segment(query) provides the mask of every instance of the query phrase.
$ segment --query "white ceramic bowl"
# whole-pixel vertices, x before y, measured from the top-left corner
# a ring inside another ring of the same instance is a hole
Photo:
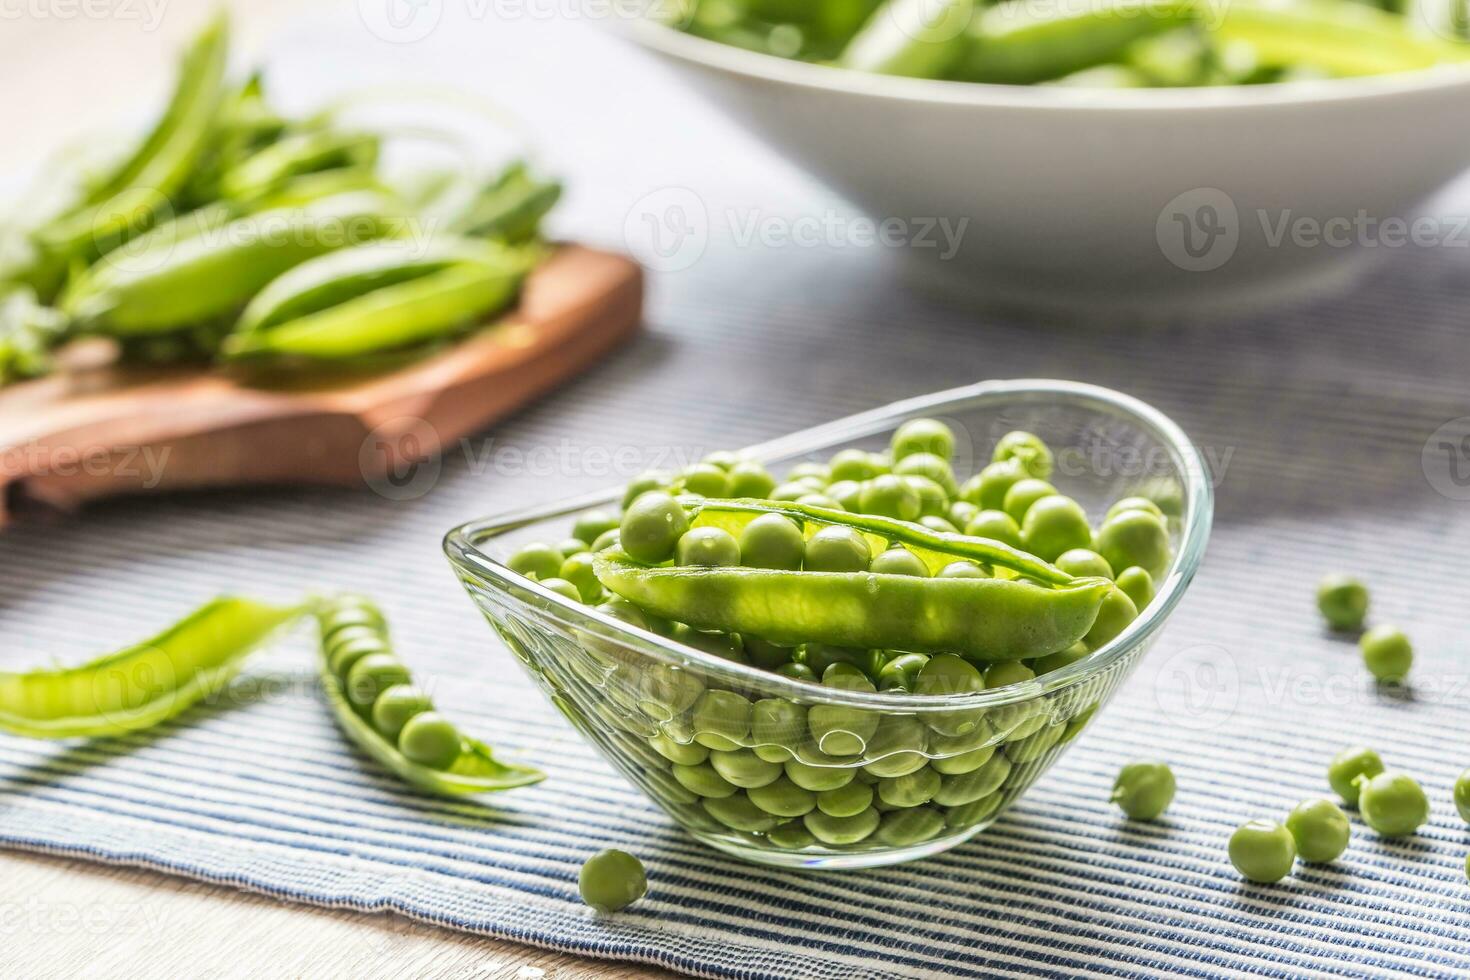
[[[943,82],[873,75],[779,59],[707,41],[649,21],[627,22],[625,35],[666,61],[720,105],[876,218],[969,220],[958,255],[940,267],[1000,300],[1044,305],[1174,307],[1267,302],[1349,274],[1357,256],[1396,247],[1387,240],[1420,202],[1470,164],[1470,68],[1456,66],[1415,73],[1268,86],[1141,90],[1097,90]],[[936,248],[903,248],[905,255],[933,261]],[[1452,221],[1422,237],[1453,236]]]

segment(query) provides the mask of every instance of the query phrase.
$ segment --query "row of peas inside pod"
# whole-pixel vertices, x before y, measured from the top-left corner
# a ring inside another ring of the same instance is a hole
[[[512,556],[509,567],[576,602],[718,657],[807,683],[810,696],[788,698],[690,669],[645,660],[592,640],[573,659],[563,709],[623,758],[635,758],[643,786],[688,825],[785,849],[900,847],[962,832],[988,821],[1044,768],[1053,751],[1081,731],[1099,697],[1033,698],[988,708],[882,710],[851,702],[856,691],[940,697],[1010,687],[1085,660],[1134,620],[1172,559],[1169,518],[1158,502],[1140,495],[1120,499],[1093,524],[1080,504],[1051,486],[1052,452],[1037,436],[1016,431],[998,441],[989,465],[962,482],[952,470],[953,434],[942,422],[924,419],[904,424],[884,454],[844,449],[825,463],[800,463],[779,481],[761,464],[720,452],[678,474],[646,473],[629,485],[621,514],[593,510],[579,517],[565,542],[527,545]]]

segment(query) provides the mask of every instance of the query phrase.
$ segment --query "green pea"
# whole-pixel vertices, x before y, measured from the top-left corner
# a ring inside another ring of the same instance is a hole
[[[699,463],[686,468],[680,475],[686,492],[712,498],[723,498],[728,496],[729,486],[729,474],[723,469],[710,463]]]
[[[688,517],[682,506],[668,493],[660,491],[650,491],[643,494],[628,507],[623,516],[619,531],[619,540],[622,548],[633,560],[648,564],[658,564],[667,560],[673,555],[676,544],[688,529]]]
[[[814,809],[817,804],[817,794],[798,786],[783,776],[765,785],[747,789],[747,795],[751,802],[768,814],[779,817],[789,818],[800,817]]]
[[[658,800],[666,805],[671,804],[688,805],[697,803],[700,797],[682,785],[668,773],[661,769],[645,768],[641,774],[644,781],[652,785],[650,790]]]
[[[822,528],[805,543],[804,567],[808,571],[846,573],[867,570],[872,556],[867,540],[861,533],[851,528],[833,525]]]
[[[901,776],[881,778],[878,784],[878,795],[888,805],[898,807],[910,807],[929,802],[941,788],[943,777],[928,766]]]
[[[805,645],[798,651],[797,658],[819,676],[823,676],[832,665],[839,663],[848,664],[863,670],[866,662],[869,658],[869,651],[858,648],[839,647],[826,644],[811,643]]]
[[[1020,525],[1023,521],[1027,512],[1038,500],[1057,494],[1057,490],[1047,481],[1031,477],[1027,477],[1018,481],[1007,490],[1001,509]]]
[[[1318,586],[1317,601],[1320,612],[1331,628],[1339,630],[1357,630],[1362,628],[1369,606],[1369,594],[1367,588],[1359,579],[1335,572],[1324,577]]]
[[[785,775],[798,786],[819,793],[843,787],[854,781],[855,769],[813,764],[797,759],[787,760],[784,764]]]
[[[1059,568],[1071,575],[1079,577],[1091,576],[1096,577],[1113,578],[1113,570],[1102,556],[1084,546],[1067,550],[1054,559],[1053,563]]]
[[[985,689],[984,676],[970,663],[952,654],[936,654],[920,669],[915,682],[915,693],[925,695],[950,695],[976,692]],[[983,712],[961,710],[928,713],[925,717],[925,723],[934,730],[945,735],[963,735],[975,730],[983,719]]]
[[[988,762],[995,755],[996,745],[985,744],[951,755],[931,759],[929,765],[937,772],[944,776],[961,775],[975,771]],[[938,751],[931,741],[930,752]]]
[[[803,461],[794,465],[787,475],[787,481],[814,480],[823,487],[831,481],[830,471],[827,465],[814,461]]]
[[[625,510],[643,493],[655,490],[666,490],[674,478],[668,472],[657,470],[649,470],[635,477],[627,486],[620,506]]]
[[[380,652],[368,654],[355,662],[348,671],[344,687],[349,701],[355,706],[365,709],[372,705],[381,693],[396,685],[411,683],[411,678],[406,667],[391,653]]]
[[[1021,544],[1021,533],[1019,524],[1002,510],[982,510],[964,527],[964,532],[967,536],[987,538],[1019,548]]]
[[[583,602],[590,604],[596,603],[603,596],[603,591],[593,569],[593,554],[589,551],[583,551],[567,557],[563,562],[559,571],[558,577],[571,583],[576,589]]]
[[[800,820],[793,820],[768,832],[766,838],[775,846],[785,850],[799,850],[812,846],[817,842],[815,838]]]
[[[916,454],[928,453],[947,461],[954,457],[955,437],[949,426],[939,420],[923,418],[904,422],[893,434],[890,444],[892,456],[896,462]]]
[[[901,547],[887,549],[872,559],[869,570],[875,573],[912,576],[926,578],[930,577],[929,569],[926,563],[914,553]]]
[[[738,545],[742,563],[747,567],[792,570],[800,569],[808,546],[796,524],[782,514],[764,514],[751,521],[741,530]]]
[[[589,550],[594,553],[599,552],[618,545],[620,541],[620,534],[619,530],[615,529],[603,533],[590,545]]]
[[[920,525],[938,533],[958,533],[958,529],[947,518],[926,514],[919,519]]]
[[[731,472],[744,461],[738,453],[726,450],[717,450],[707,454],[701,462],[717,467],[727,472]]]
[[[921,806],[889,812],[882,816],[876,837],[882,843],[891,847],[907,847],[929,840],[939,835],[945,828],[945,815],[933,807]]]
[[[585,512],[578,517],[573,526],[572,537],[585,542],[592,542],[607,531],[618,528],[620,524],[619,518],[610,512],[602,509],[594,509]]]
[[[1412,645],[1405,634],[1394,626],[1380,625],[1370,629],[1361,636],[1359,644],[1364,664],[1372,675],[1380,682],[1397,684],[1405,681],[1413,662]]]
[[[1070,550],[1086,548],[1092,539],[1092,532],[1085,513],[1079,504],[1071,498],[1057,493],[1038,499],[1026,509],[1021,530],[1022,545],[1028,551],[1050,562]]]
[[[1104,596],[1096,619],[1083,640],[1089,650],[1095,651],[1118,636],[1137,618],[1138,612],[1132,601],[1124,591],[1114,585]]]
[[[1358,776],[1375,776],[1385,771],[1385,766],[1377,752],[1365,746],[1354,746],[1344,750],[1332,759],[1327,770],[1327,778],[1330,786],[1347,804],[1357,806],[1359,799]]]
[[[365,635],[348,634],[345,630],[333,635],[328,658],[329,668],[334,675],[345,681],[353,666],[359,661],[370,655],[381,654],[391,655],[384,637],[376,630],[371,630]]]
[[[1319,798],[1305,801],[1292,810],[1284,824],[1294,839],[1298,854],[1305,861],[1321,863],[1334,861],[1347,849],[1350,837],[1350,825],[1347,817],[1335,803],[1326,799]]]
[[[860,842],[873,834],[879,824],[881,816],[876,809],[871,808],[848,817],[832,817],[816,809],[802,818],[806,827],[818,840],[833,846],[853,845]]]
[[[580,592],[575,585],[564,579],[557,577],[543,579],[539,584],[574,602],[581,603],[583,600]]]
[[[738,749],[731,751],[712,751],[708,761],[715,771],[732,784],[745,789],[768,785],[782,776],[782,764],[765,761],[748,749]]]
[[[1154,581],[1149,572],[1139,566],[1132,566],[1122,571],[1117,577],[1116,584],[1133,602],[1136,609],[1142,611],[1151,601],[1155,593]]]
[[[1097,532],[1095,548],[1113,568],[1142,567],[1153,577],[1158,579],[1167,569],[1170,558],[1170,545],[1168,532],[1163,520],[1148,512],[1135,510],[1121,513],[1105,520]]]
[[[942,486],[927,477],[915,475],[906,475],[901,477],[918,495],[920,503],[920,521],[925,516],[940,517],[948,511],[950,498]]]
[[[674,777],[683,787],[701,797],[710,798],[726,798],[736,793],[738,788],[723,778],[708,762],[690,765],[675,764],[671,770]]]
[[[846,480],[830,484],[825,494],[844,510],[856,512],[860,505],[862,486],[860,482],[852,480]]]
[[[1129,496],[1118,500],[1108,508],[1105,514],[1105,519],[1130,511],[1139,510],[1152,514],[1161,519],[1167,516],[1157,503],[1147,497],[1139,496]]]
[[[670,737],[667,733],[660,732],[649,738],[648,743],[657,753],[670,762],[681,765],[692,766],[705,762],[709,757],[711,750],[695,742],[682,743]]]
[[[1251,881],[1266,883],[1278,881],[1291,872],[1296,856],[1295,840],[1289,830],[1276,822],[1267,820],[1252,820],[1238,828],[1229,839],[1228,851],[1231,862],[1242,875]]]
[[[462,748],[462,738],[456,726],[444,716],[434,711],[425,711],[412,716],[403,726],[398,736],[397,745],[399,752],[411,761],[435,770],[448,770],[460,756]]]
[[[1064,735],[1066,726],[1063,722],[1040,728],[1023,738],[1008,740],[1005,750],[1008,758],[1013,762],[1018,764],[1032,762],[1039,758],[1061,740]]]
[[[979,767],[968,772],[942,776],[940,785],[933,795],[934,802],[946,806],[962,806],[979,800],[995,792],[1001,786],[1012,771],[1012,763],[1004,754],[996,753]]]
[[[864,483],[859,500],[859,511],[865,514],[884,516],[906,521],[914,521],[921,515],[922,501],[917,490],[908,482],[898,475],[884,474]]]
[[[811,493],[798,498],[795,502],[804,506],[815,507],[831,510],[843,510],[841,504],[824,494],[818,493]]]
[[[843,449],[833,455],[829,462],[829,476],[834,485],[839,482],[850,482],[861,483],[878,475],[880,471],[874,464],[870,454],[860,449]]]
[[[621,850],[608,849],[597,854],[584,863],[579,875],[579,891],[583,902],[602,913],[617,912],[643,897],[647,891],[647,880],[643,864],[635,857]]]
[[[561,552],[552,546],[544,543],[532,543],[517,551],[508,562],[508,567],[519,574],[540,579],[558,576],[563,559]]]
[[[983,468],[974,480],[967,482],[964,498],[985,510],[1004,510],[1004,499],[1014,484],[1030,476],[1018,460],[1012,459],[996,463],[992,463]]]
[[[1468,769],[1457,778],[1454,788],[1453,797],[1458,813],[1463,820],[1470,824],[1470,769]]]
[[[776,668],[775,673],[794,679],[811,683],[815,683],[819,680],[813,670],[803,663],[789,662]]]
[[[946,808],[946,827],[955,830],[967,829],[983,822],[995,814],[1001,804],[1002,794],[996,793],[970,803]]]
[[[780,502],[794,502],[807,495],[825,489],[813,481],[798,480],[782,483],[772,490],[769,499]]]
[[[405,724],[417,714],[432,710],[432,703],[428,695],[419,688],[410,684],[400,684],[384,690],[372,704],[372,721],[374,729],[387,740],[395,743]]]
[[[705,692],[703,683],[688,670],[668,664],[654,664],[644,670],[638,684],[639,690],[638,705],[643,712],[655,720],[662,721],[677,717],[696,703]]]
[[[1359,792],[1358,805],[1360,813],[1366,823],[1381,835],[1388,837],[1406,836],[1414,833],[1428,820],[1430,812],[1429,802],[1423,790],[1415,780],[1405,774],[1384,772],[1372,776],[1360,775],[1354,780]]]
[[[794,757],[797,749],[807,736],[808,726],[805,707],[784,699],[774,698],[757,701],[751,709],[751,739],[754,744],[753,751],[760,758],[768,762],[781,763]]]
[[[861,753],[877,728],[879,717],[872,712],[836,704],[816,704],[808,709],[808,724],[812,737],[821,751],[834,756],[849,756]],[[827,668],[822,677],[823,686],[842,690],[874,692],[876,689],[869,678],[857,667],[846,663],[836,663]]]
[[[556,546],[556,550],[565,558],[578,553],[586,551],[589,546],[588,542],[575,537],[566,538]]]
[[[929,762],[925,752],[927,737],[927,728],[922,721],[912,716],[894,715],[882,719],[875,733],[866,746],[864,771],[877,777],[896,777],[909,774],[925,766]]]
[[[724,798],[705,797],[700,803],[708,814],[727,827],[739,831],[754,833],[763,833],[772,829],[779,823],[779,819],[761,810],[744,793]]]
[[[999,440],[993,452],[992,462],[1001,462],[1014,459],[1022,465],[1031,477],[1045,479],[1051,475],[1053,468],[1053,455],[1049,447],[1037,436],[1029,432],[1017,430],[1008,433]]]
[[[748,737],[752,704],[747,699],[733,692],[718,690],[706,690],[693,705],[692,722],[697,742],[714,750],[730,751],[741,747],[741,742]]]
[[[1020,662],[1004,662],[991,665],[985,672],[985,689],[999,688],[1032,680],[1035,676],[1034,672],[1024,664]]]
[[[742,461],[731,467],[728,472],[728,493],[731,498],[766,499],[777,485],[775,478],[759,463],[752,461]]]
[[[1119,806],[1130,819],[1147,821],[1156,819],[1167,809],[1174,797],[1176,789],[1175,777],[1167,764],[1160,762],[1135,762],[1124,766],[1116,777],[1110,800]]]
[[[853,780],[842,786],[816,794],[815,806],[827,815],[835,817],[850,817],[861,813],[872,805],[875,792],[872,785]]]
[[[917,452],[896,459],[892,472],[900,476],[918,476],[927,478],[942,488],[947,498],[958,497],[959,490],[953,471],[947,459],[933,453],[925,452]]]
[[[691,529],[677,541],[675,563],[682,566],[721,567],[741,565],[741,550],[734,536],[721,528],[704,526]]]
[[[900,690],[912,693],[916,688],[917,676],[929,659],[927,655],[914,653],[902,654],[887,661],[879,672],[877,686],[879,690]]]
[[[964,529],[981,511],[978,506],[966,500],[958,500],[951,504],[947,517],[954,527]]]

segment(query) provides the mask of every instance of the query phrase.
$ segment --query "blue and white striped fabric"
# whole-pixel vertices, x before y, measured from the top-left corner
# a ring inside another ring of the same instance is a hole
[[[1027,325],[907,291],[882,255],[750,248],[716,234],[696,268],[655,280],[649,334],[598,370],[451,455],[432,494],[402,503],[341,491],[225,493],[100,505],[74,520],[21,526],[0,534],[0,668],[78,659],[147,634],[217,591],[287,600],[314,589],[355,588],[382,597],[403,653],[447,710],[497,747],[546,767],[549,781],[478,806],[420,797],[385,776],[339,738],[311,682],[310,638],[302,634],[253,663],[226,703],[202,707],[148,734],[101,742],[50,744],[0,737],[0,842],[157,868],[309,903],[395,912],[453,928],[718,977],[945,977],[1011,975],[1465,975],[1470,972],[1470,832],[1449,803],[1454,776],[1470,764],[1470,645],[1464,629],[1470,504],[1437,491],[1420,455],[1434,430],[1470,412],[1470,261],[1451,248],[1394,254],[1350,296],[1205,328]],[[688,840],[588,750],[532,688],[459,590],[438,550],[441,532],[461,520],[613,483],[640,467],[750,443],[906,396],[994,376],[1057,376],[1109,385],[1142,396],[1176,418],[1217,461],[1220,510],[1209,556],[1196,585],[1140,670],[1072,751],[992,829],[961,849],[909,866],[867,872],[789,873],[743,865]],[[582,35],[556,34],[564,57],[544,60],[509,28],[491,44],[568,141],[592,140],[604,150],[563,166],[574,192],[564,226],[615,245],[628,204],[660,182],[701,188],[711,207],[842,208],[706,116],[684,115],[707,139],[676,139],[659,111],[620,145],[603,131],[602,90],[566,67],[628,64]],[[1351,849],[1336,865],[1305,867],[1277,886],[1243,885],[1224,855],[1228,833],[1249,817],[1281,818],[1300,799],[1327,793],[1323,766],[1338,749],[1365,741],[1429,790],[1434,820],[1416,837],[1389,843],[1355,822]],[[1394,700],[1369,686],[1350,643],[1324,635],[1312,607],[1316,578],[1329,569],[1357,570],[1372,583],[1375,619],[1404,625],[1420,650],[1414,697]],[[595,918],[575,897],[579,863],[607,845],[639,853],[653,882],[648,898],[617,917]],[[1165,820],[1130,825],[1106,801],[1120,764],[1145,756],[1172,762],[1181,790]],[[347,32],[298,37],[313,59]],[[741,173],[769,173],[778,189],[742,190]],[[740,148],[715,162],[700,147]],[[629,146],[622,168],[601,154]],[[449,64],[436,47],[413,57]]]

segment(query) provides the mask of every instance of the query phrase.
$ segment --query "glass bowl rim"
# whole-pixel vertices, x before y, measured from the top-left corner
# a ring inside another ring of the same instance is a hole
[[[1080,402],[1123,418],[1151,434],[1172,452],[1185,490],[1182,526],[1176,556],[1147,608],[1117,636],[1082,661],[1032,679],[987,691],[939,696],[836,690],[731,661],[629,624],[570,599],[525,578],[478,548],[476,542],[534,523],[620,502],[621,487],[523,508],[471,521],[449,530],[442,541],[445,554],[460,573],[490,584],[522,605],[514,590],[529,592],[555,611],[558,622],[673,666],[691,666],[737,686],[796,701],[830,703],[893,712],[992,708],[1032,700],[1081,684],[1113,666],[1155,633],[1172,613],[1198,570],[1209,536],[1213,513],[1213,488],[1205,460],[1176,423],[1141,400],[1101,386],[1049,379],[986,381],[903,400],[792,433],[739,451],[742,455],[759,461],[803,455],[892,429],[907,418],[958,410],[957,403],[980,401]]]

